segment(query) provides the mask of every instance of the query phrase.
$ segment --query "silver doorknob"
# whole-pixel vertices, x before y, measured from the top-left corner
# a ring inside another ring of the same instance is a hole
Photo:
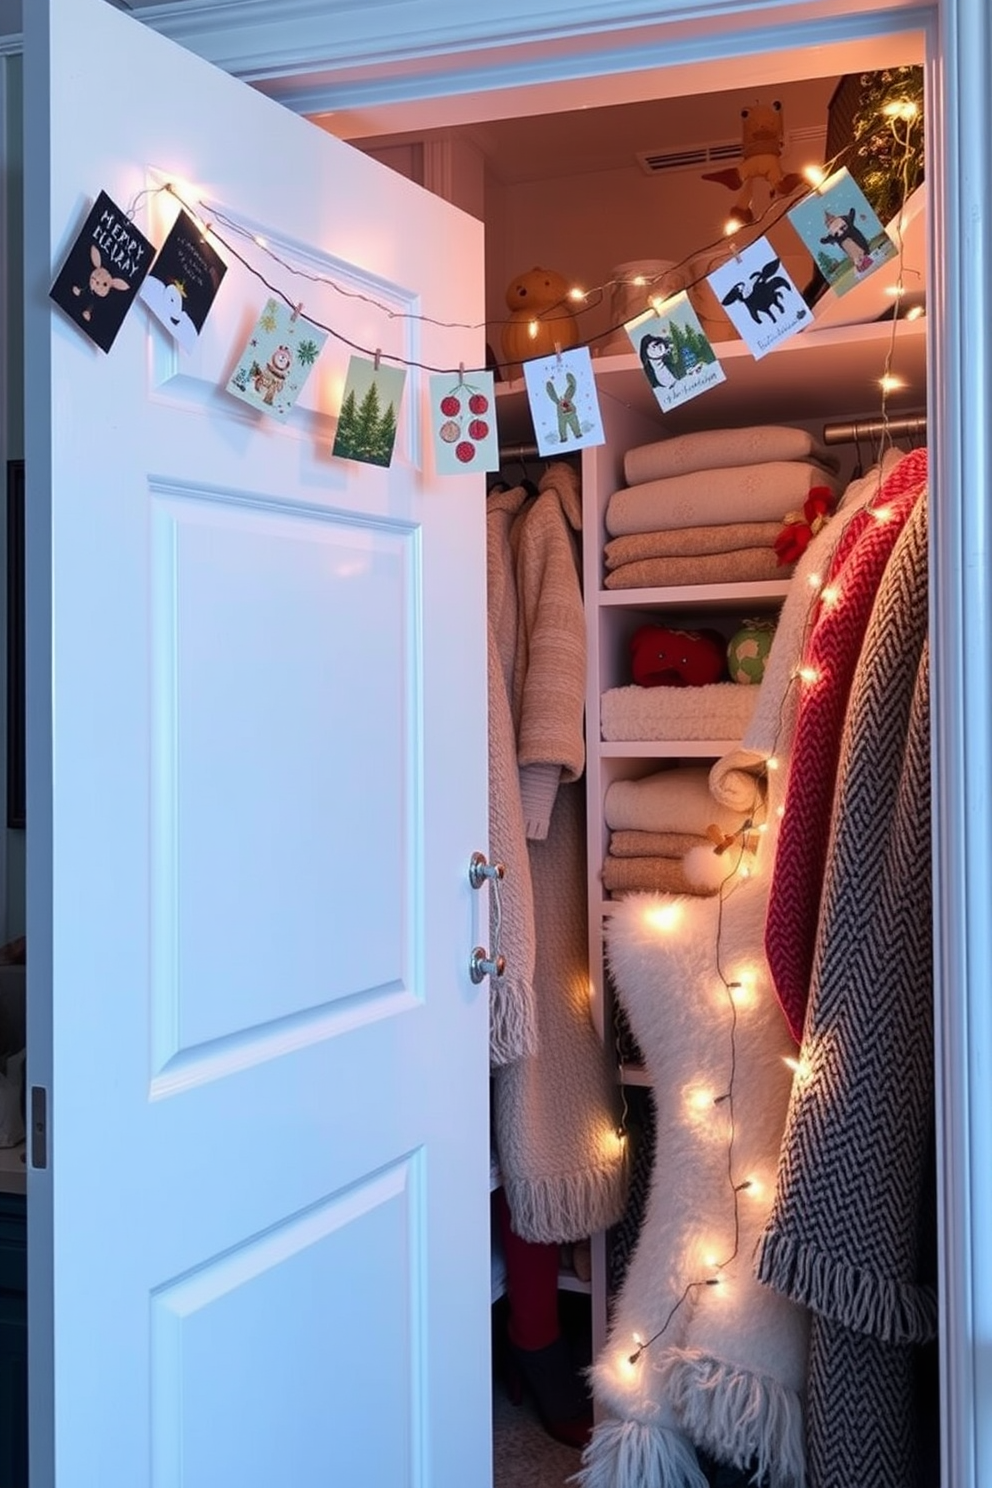
[[[506,963],[505,958],[501,953],[491,958],[483,947],[478,946],[472,950],[469,965],[470,976],[474,984],[479,984],[488,976],[500,977],[504,974]]]

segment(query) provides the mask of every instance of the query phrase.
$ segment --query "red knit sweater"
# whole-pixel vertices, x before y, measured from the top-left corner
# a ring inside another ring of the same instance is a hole
[[[812,616],[812,627],[802,663],[815,677],[798,683],[802,688],[765,923],[765,950],[777,994],[794,1039],[801,1043],[828,848],[839,752],[850,687],[878,586],[897,538],[927,481],[927,453],[925,449],[909,453],[887,477],[877,498],[851,520],[835,552],[822,596]]]

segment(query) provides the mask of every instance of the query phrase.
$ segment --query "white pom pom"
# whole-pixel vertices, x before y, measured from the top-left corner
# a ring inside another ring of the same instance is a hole
[[[717,854],[714,847],[699,845],[688,850],[683,859],[683,868],[687,879],[696,889],[708,892],[716,892],[725,879],[732,873],[734,860],[727,854]]]

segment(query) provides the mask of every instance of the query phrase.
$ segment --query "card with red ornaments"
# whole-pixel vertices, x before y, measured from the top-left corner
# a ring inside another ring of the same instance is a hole
[[[439,474],[449,474],[492,471],[498,468],[499,460],[493,372],[473,371],[469,373],[438,373],[430,377],[430,400],[436,467]]]

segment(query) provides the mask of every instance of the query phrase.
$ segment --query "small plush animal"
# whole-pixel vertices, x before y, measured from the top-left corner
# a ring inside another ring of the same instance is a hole
[[[755,182],[764,180],[772,197],[786,197],[804,182],[800,175],[783,171],[780,159],[785,141],[781,101],[775,100],[769,105],[758,103],[742,109],[742,157],[740,166],[704,174],[703,179],[717,182],[739,193],[732,209],[732,219],[742,226],[755,221]]]
[[[711,630],[685,631],[648,623],[638,628],[629,641],[633,682],[642,687],[664,686],[673,687],[701,686],[720,681],[726,676],[726,641],[718,632]]]
[[[88,297],[87,302],[81,312],[82,319],[88,322],[92,319],[92,314],[96,301],[107,298],[112,290],[125,291],[130,288],[128,281],[111,275],[108,269],[102,265],[101,254],[94,243],[90,248],[90,256],[93,267],[88,280]],[[73,296],[82,297],[86,291],[82,287],[72,286]]]

